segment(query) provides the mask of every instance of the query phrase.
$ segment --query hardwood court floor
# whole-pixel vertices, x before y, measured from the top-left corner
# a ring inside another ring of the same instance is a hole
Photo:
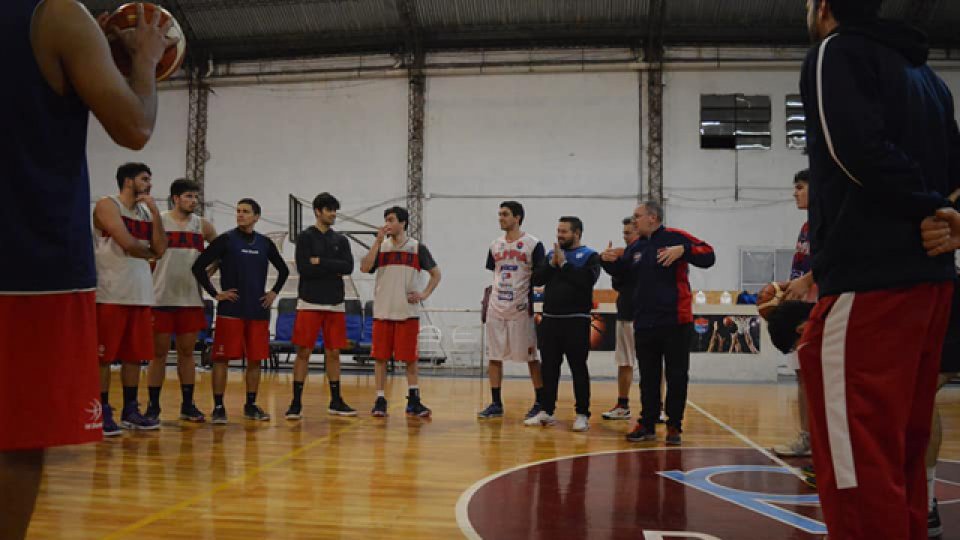
[[[355,418],[337,418],[326,415],[327,389],[323,374],[312,374],[305,392],[305,420],[290,423],[282,418],[290,397],[291,373],[265,373],[258,401],[274,419],[259,423],[242,419],[243,386],[240,372],[231,372],[226,400],[230,425],[188,424],[175,420],[179,405],[179,389],[173,372],[169,373],[162,401],[165,419],[160,431],[131,433],[97,444],[52,450],[29,538],[272,538],[419,538],[463,538],[456,516],[457,499],[477,481],[492,474],[538,460],[589,453],[661,447],[662,442],[633,446],[622,438],[632,423],[603,421],[599,414],[615,402],[615,381],[594,381],[592,430],[585,434],[569,432],[573,416],[570,381],[562,381],[557,427],[525,429],[520,422],[534,395],[528,380],[506,380],[503,391],[508,416],[500,420],[478,421],[474,415],[490,398],[485,379],[421,377],[423,401],[435,411],[433,420],[407,419],[403,413],[406,384],[402,375],[388,379],[389,419],[373,419],[368,415],[375,395],[373,375],[345,375],[342,382],[345,399],[361,413]],[[748,447],[699,408],[763,446],[779,443],[795,433],[795,386],[791,384],[749,385],[691,385],[683,448]],[[946,439],[941,456],[960,460],[960,389],[950,387],[941,392]],[[210,374],[198,374],[197,402],[207,414],[211,410]],[[111,397],[116,405],[121,392],[116,372]],[[637,412],[636,386],[630,396]],[[756,538],[770,538],[762,529]],[[587,534],[592,538],[618,536]]]

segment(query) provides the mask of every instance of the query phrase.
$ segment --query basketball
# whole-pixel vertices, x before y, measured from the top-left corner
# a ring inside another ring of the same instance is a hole
[[[159,10],[161,19],[160,26],[172,19],[173,23],[167,34],[167,38],[177,38],[177,42],[167,48],[157,66],[156,73],[157,82],[168,78],[180,68],[184,59],[186,50],[186,41],[180,26],[171,13],[162,7],[149,3],[143,3],[144,13],[147,21],[153,21],[154,13]],[[121,6],[111,14],[107,22],[107,28],[115,27],[120,30],[134,28],[137,23],[137,3],[128,3]],[[108,36],[113,58],[118,68],[124,76],[129,77],[132,67],[132,62],[127,50],[119,36],[112,34]]]
[[[764,287],[759,293],[757,303],[760,316],[767,319],[780,303],[783,299],[788,282],[771,282]]]
[[[729,327],[734,327],[736,324],[731,316],[727,316],[723,318],[723,322],[724,326]]]

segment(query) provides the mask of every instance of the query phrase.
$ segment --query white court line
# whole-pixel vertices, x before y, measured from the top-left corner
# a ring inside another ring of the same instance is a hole
[[[802,481],[806,481],[805,477],[799,469],[790,465],[774,454],[756,443],[707,411],[692,401],[688,399],[687,404],[748,445],[775,463],[786,469]]]

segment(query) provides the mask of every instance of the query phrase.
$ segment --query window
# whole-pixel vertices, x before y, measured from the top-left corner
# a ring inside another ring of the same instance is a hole
[[[785,281],[789,280],[795,248],[741,248],[740,253],[741,265],[740,282],[740,289],[753,293],[757,293],[767,284],[773,281]]]
[[[732,149],[739,150],[770,149],[771,143],[770,125],[771,117],[771,104],[769,96],[748,96],[741,94],[728,94],[720,95],[712,94],[710,95],[701,95],[701,111],[700,132],[702,149]]]
[[[805,113],[802,100],[800,95],[794,94],[786,96],[785,106],[786,114],[786,136],[787,148],[792,149],[806,149],[805,117]]]

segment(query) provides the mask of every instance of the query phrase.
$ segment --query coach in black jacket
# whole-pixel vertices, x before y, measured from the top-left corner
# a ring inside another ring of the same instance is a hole
[[[812,447],[821,504],[831,539],[926,538],[927,499],[924,460],[954,272],[952,255],[927,256],[920,238],[921,221],[949,203],[945,198],[960,181],[960,144],[951,91],[926,63],[928,50],[925,36],[915,28],[877,19],[881,0],[808,0],[808,27],[818,44],[807,54],[800,85],[805,109],[810,171],[809,220],[814,279],[821,294],[797,350],[809,402]]]
[[[293,399],[285,417],[289,420],[301,419],[301,397],[308,370],[309,359],[321,331],[325,352],[325,365],[331,396],[328,413],[343,416],[355,416],[356,412],[343,401],[340,391],[340,349],[348,347],[346,339],[344,276],[350,276],[355,266],[348,239],[332,229],[340,206],[338,200],[329,193],[323,192],[312,201],[317,224],[302,231],[296,242],[295,260],[299,275],[297,316],[292,341],[298,347],[294,370]]]
[[[634,220],[640,240],[627,247],[621,255],[614,249],[605,250],[601,257],[604,269],[615,278],[631,279],[635,286],[633,295],[635,342],[640,375],[641,415],[634,430],[626,438],[634,442],[656,440],[655,425],[660,413],[660,381],[665,369],[667,393],[664,405],[667,418],[667,444],[679,444],[687,393],[692,321],[692,298],[688,275],[689,265],[707,269],[715,263],[715,253],[710,245],[682,230],[663,227],[662,221],[663,210],[660,204],[650,201],[638,205],[634,213]]]

